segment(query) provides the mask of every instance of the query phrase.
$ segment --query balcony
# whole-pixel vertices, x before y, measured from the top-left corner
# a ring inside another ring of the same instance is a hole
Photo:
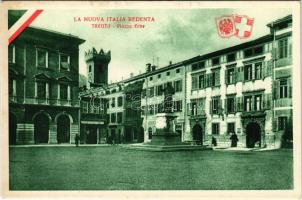
[[[292,105],[292,98],[282,98],[280,99],[276,99],[275,102],[275,107],[291,107]]]
[[[275,65],[276,68],[286,66],[292,65],[292,58],[284,58],[276,60]]]
[[[79,107],[79,101],[77,100],[66,100],[58,99],[40,98],[30,98],[18,97],[16,101],[19,103],[26,104],[40,105],[57,106],[75,107]]]

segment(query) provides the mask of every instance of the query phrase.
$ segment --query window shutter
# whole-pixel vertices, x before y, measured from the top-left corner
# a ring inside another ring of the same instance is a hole
[[[263,94],[261,100],[261,106],[262,110],[266,110],[267,108],[267,103],[266,105],[267,101],[266,102],[267,95],[265,94]]]
[[[288,97],[291,98],[292,98],[292,85],[291,81],[292,83],[291,78],[289,78],[288,81],[288,88],[289,86],[288,91]]]
[[[272,74],[272,72],[273,60],[270,60],[266,62],[266,76],[271,76]]]
[[[277,130],[277,118],[273,118],[272,123],[272,128],[275,133]]]
[[[190,105],[192,104],[188,103],[187,104],[187,115],[190,116],[191,114],[190,106],[191,107]]]
[[[228,98],[224,99],[224,109],[226,115],[228,113],[227,106],[227,99]]]
[[[212,114],[212,107],[213,103],[211,98],[210,103],[209,109],[211,116]]]
[[[193,76],[192,77],[192,90],[196,90],[198,85],[198,81],[197,80],[198,77],[195,75]]]
[[[293,56],[292,55],[292,39],[290,36],[288,39],[288,47],[289,57]]]
[[[243,80],[243,72],[242,74],[243,69],[242,71],[243,67],[238,67],[237,70],[237,75],[236,73],[237,81],[238,82],[242,82]]]
[[[227,79],[228,81],[227,73],[227,68],[225,71],[225,77],[224,75],[225,80],[225,84],[229,84],[228,83]]]
[[[237,112],[238,108],[237,110],[237,99],[238,98],[234,97],[234,112]]]
[[[207,74],[208,78],[208,87],[211,87],[212,85],[212,73],[208,73],[210,74]]]
[[[276,92],[275,90],[276,94],[276,99],[280,98],[280,82],[278,79],[276,82]]]
[[[244,97],[237,97],[236,101],[237,105],[237,111],[239,112],[243,111],[243,107],[242,98]]]

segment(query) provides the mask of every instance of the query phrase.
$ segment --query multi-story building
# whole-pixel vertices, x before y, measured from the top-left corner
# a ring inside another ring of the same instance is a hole
[[[8,46],[9,78],[9,144],[56,143],[70,143],[74,141],[74,136],[79,130],[79,103],[78,99],[79,79],[79,45],[85,41],[73,35],[32,27],[28,27]]]
[[[118,141],[138,142],[142,141],[147,142],[151,140],[156,131],[155,124],[156,114],[162,112],[164,99],[163,88],[168,84],[173,84],[175,92],[173,99],[173,110],[177,115],[174,129],[182,135],[182,141],[193,141],[199,144],[210,144],[213,137],[217,140],[219,146],[230,146],[230,134],[236,133],[239,139],[239,146],[250,147],[280,146],[282,141],[292,139],[292,111],[291,88],[292,63],[291,52],[291,30],[292,16],[288,16],[267,25],[271,29],[271,33],[257,39],[234,46],[199,56],[160,68],[147,64],[146,72],[115,84],[109,84],[106,88],[114,87],[118,84],[123,85],[116,95],[109,89],[104,90],[108,92],[104,97],[110,102],[115,102],[118,96],[123,96],[123,108],[119,111],[123,117],[119,124],[112,124],[116,111],[106,111],[110,118],[108,129],[111,135],[117,134],[114,129],[121,125],[118,134],[124,138]],[[141,104],[141,111],[137,110],[137,104]],[[110,104],[107,108],[111,109]]]

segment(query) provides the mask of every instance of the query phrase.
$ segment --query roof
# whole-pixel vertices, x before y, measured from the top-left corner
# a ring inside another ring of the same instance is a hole
[[[256,45],[271,41],[273,40],[273,35],[269,34],[259,38],[233,46],[219,50],[211,52],[206,54],[200,55],[174,64],[163,67],[150,72],[146,72],[142,74],[124,80],[125,83],[149,76],[168,70],[178,67],[182,65],[189,64],[218,56],[220,56],[233,51],[242,49],[250,47],[253,45]]]
[[[81,44],[85,42],[85,40],[78,37],[74,35],[70,34],[68,34],[56,31],[43,28],[33,26],[29,26],[24,30],[26,31],[35,32],[39,32],[39,34],[43,34],[59,38],[60,39],[64,39],[71,40],[79,44]],[[21,34],[22,36],[22,33]]]
[[[276,20],[266,25],[269,27],[272,27],[283,22],[290,21],[292,21],[292,14],[288,15],[282,18]]]

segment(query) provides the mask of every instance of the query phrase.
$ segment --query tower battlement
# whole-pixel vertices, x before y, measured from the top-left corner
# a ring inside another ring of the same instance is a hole
[[[110,50],[106,52],[105,53],[103,49],[100,49],[99,53],[93,46],[93,48],[88,50],[89,51],[85,51],[85,58],[86,62],[90,61],[91,60],[98,60],[107,61],[109,63],[111,59],[111,52]]]

